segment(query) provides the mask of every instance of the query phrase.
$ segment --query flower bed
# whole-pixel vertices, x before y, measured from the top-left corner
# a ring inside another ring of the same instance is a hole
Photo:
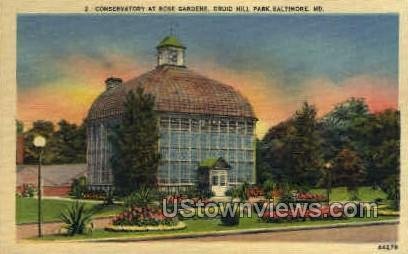
[[[82,199],[93,200],[105,200],[107,195],[105,191],[95,191],[87,190],[89,191],[85,191],[82,196]]]
[[[295,198],[296,202],[305,202],[309,203],[314,202],[322,202],[327,201],[327,197],[323,195],[318,194],[306,193],[300,192],[295,195]]]
[[[176,217],[172,218],[165,217],[162,212],[159,208],[143,207],[133,207],[121,213],[113,219],[112,224],[115,226],[136,226],[140,227],[153,226],[165,225],[166,226],[173,226],[177,225],[178,221]]]
[[[186,225],[182,222],[178,222],[174,225],[167,225],[147,226],[142,226],[122,225],[110,225],[106,227],[105,226],[105,230],[115,232],[136,232],[157,231],[163,231],[180,230],[186,228]]]
[[[324,206],[317,210],[311,210],[307,209],[304,214],[297,212],[295,213],[290,210],[286,211],[281,211],[279,215],[281,215],[279,217],[276,211],[267,211],[263,214],[262,219],[264,221],[270,223],[275,222],[279,222],[287,220],[304,220],[308,219],[312,220],[323,219],[338,219],[345,218],[343,213],[341,209],[334,209],[335,214],[341,214],[341,216],[337,217],[332,217],[328,206]],[[316,216],[318,214],[321,216]]]

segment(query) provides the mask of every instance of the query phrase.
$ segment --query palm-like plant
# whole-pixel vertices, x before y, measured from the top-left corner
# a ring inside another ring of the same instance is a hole
[[[83,234],[91,223],[91,218],[93,214],[90,210],[85,209],[85,204],[78,201],[76,201],[72,206],[64,211],[60,214],[60,218],[65,224],[65,226],[64,226],[67,230],[67,234],[71,236],[75,235],[76,234]]]

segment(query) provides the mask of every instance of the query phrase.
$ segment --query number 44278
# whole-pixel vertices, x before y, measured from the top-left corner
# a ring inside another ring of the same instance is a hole
[[[398,245],[396,244],[379,244],[378,247],[379,250],[396,250],[398,249]]]

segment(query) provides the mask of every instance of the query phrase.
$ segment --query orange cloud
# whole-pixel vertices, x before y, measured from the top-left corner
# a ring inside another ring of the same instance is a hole
[[[339,103],[351,97],[365,98],[371,112],[381,111],[387,108],[398,108],[398,86],[396,81],[391,79],[370,76],[368,75],[358,75],[345,80],[340,83],[335,83],[332,81],[324,78],[311,80],[306,81],[302,86],[303,88],[301,93],[298,98],[303,101],[309,101],[317,106],[319,115],[323,115],[331,110],[335,104]]]
[[[200,64],[199,68],[191,67],[196,71],[233,86],[249,99],[259,120],[257,127],[257,134],[261,139],[270,127],[288,118],[306,101],[316,105],[320,116],[331,110],[334,105],[351,97],[364,97],[372,111],[379,111],[389,107],[398,108],[398,91],[396,81],[385,78],[380,78],[367,75],[359,75],[345,80],[340,83],[336,83],[324,77],[307,80],[298,86],[298,89],[290,92],[281,80],[268,78],[262,72],[246,71],[239,71],[227,69],[210,62]],[[60,79],[31,89],[20,91],[18,98],[18,118],[24,121],[27,128],[34,121],[40,119],[50,120],[56,122],[63,118],[74,122],[79,123],[85,118],[89,108],[94,100],[104,89],[104,80],[110,76],[118,76],[125,80],[132,78],[151,68],[139,63],[134,59],[121,55],[105,55],[103,62],[79,55],[75,55],[56,63],[63,74]]]
[[[272,126],[288,118],[306,101],[316,106],[318,110],[318,115],[321,116],[333,109],[335,105],[351,97],[365,98],[366,101],[371,111],[380,111],[386,108],[398,108],[398,87],[396,81],[390,79],[375,77],[368,75],[359,75],[345,80],[339,83],[336,83],[326,78],[322,78],[310,79],[299,85],[298,90],[283,89],[284,84],[278,79],[275,80],[267,79],[262,73],[250,71],[234,71],[216,67],[213,63],[204,64],[200,71],[213,78],[224,82],[233,86],[249,99],[259,120],[257,124],[257,136],[261,138],[267,131]]]
[[[86,116],[88,110],[94,100],[105,88],[104,81],[108,76],[118,76],[127,79],[143,72],[144,69],[139,65],[135,64],[137,61],[128,57],[120,55],[110,55],[104,56],[109,61],[100,61],[90,58],[78,55],[74,55],[55,63],[55,64],[62,74],[60,79],[29,89],[19,91],[17,104],[18,118],[24,122],[26,127],[29,127],[33,121],[41,119],[57,122],[63,118],[73,122],[80,123]]]

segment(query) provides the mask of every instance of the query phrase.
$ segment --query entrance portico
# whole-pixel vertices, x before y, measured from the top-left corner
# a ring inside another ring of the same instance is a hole
[[[208,188],[213,192],[216,197],[221,197],[225,196],[225,193],[228,188],[228,173],[231,167],[222,157],[217,158],[219,159],[211,158],[205,160],[201,163],[200,167],[207,170],[206,175],[209,176],[204,178],[207,183]]]

